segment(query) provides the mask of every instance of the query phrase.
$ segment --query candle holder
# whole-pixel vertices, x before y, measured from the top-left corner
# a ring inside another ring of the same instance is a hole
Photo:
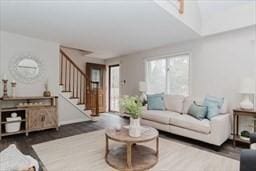
[[[4,79],[2,80],[3,82],[3,86],[4,84],[3,89],[3,98],[7,98],[8,96],[7,90],[7,86],[8,80]]]
[[[12,81],[14,82],[11,82],[12,92],[12,97],[16,97],[16,82]]]

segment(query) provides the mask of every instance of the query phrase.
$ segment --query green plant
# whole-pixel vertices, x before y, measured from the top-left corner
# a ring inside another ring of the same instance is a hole
[[[123,111],[130,115],[133,119],[137,119],[141,116],[142,110],[142,103],[138,97],[136,96],[125,96],[120,100],[120,104],[122,111]]]
[[[241,136],[248,138],[250,137],[250,132],[245,130],[244,129],[241,133]]]

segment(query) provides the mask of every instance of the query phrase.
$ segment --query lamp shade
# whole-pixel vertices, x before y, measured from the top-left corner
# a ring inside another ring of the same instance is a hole
[[[240,93],[243,94],[255,94],[256,92],[256,87],[255,80],[251,78],[246,78],[242,80],[240,87]]]
[[[146,82],[142,81],[140,81],[139,84],[139,91],[142,92],[146,92],[147,91],[147,87]]]

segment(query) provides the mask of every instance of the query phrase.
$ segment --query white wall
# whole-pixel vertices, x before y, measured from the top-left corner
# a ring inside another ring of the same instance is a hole
[[[249,1],[245,2],[241,1],[238,5],[232,8],[227,9],[224,11],[214,13],[213,11],[211,15],[206,15],[202,14],[202,30],[201,34],[204,35],[209,35],[233,30],[250,26],[255,25],[256,25],[256,1]],[[228,3],[224,1],[223,1],[223,3]]]
[[[240,80],[245,77],[256,77],[255,66],[256,68],[256,56],[254,52],[254,46],[251,40],[253,39],[256,26],[243,29],[207,37],[197,40],[154,49],[126,56],[106,60],[106,64],[121,63],[120,80],[126,80],[126,85],[120,89],[122,95],[126,94],[131,95],[138,94],[138,82],[145,79],[145,59],[152,57],[156,57],[183,52],[191,52],[191,95],[197,98],[202,98],[207,94],[219,96],[224,96],[230,103],[230,110],[238,105],[240,98],[238,92]]]
[[[85,117],[84,113],[83,113],[75,107],[64,97],[60,94],[59,97],[59,101],[58,99],[59,105],[59,119],[60,123],[59,124],[61,125],[73,123],[85,121],[87,121],[90,119],[87,117]]]
[[[1,31],[0,34],[1,45],[0,50],[1,62],[0,66],[1,68],[1,72],[0,77],[2,77],[4,73],[8,75],[8,80],[14,80],[8,68],[11,59],[15,57],[21,56],[28,53],[40,59],[45,67],[45,71],[44,76],[41,80],[35,83],[31,84],[24,84],[17,81],[17,96],[39,96],[43,94],[44,88],[44,84],[48,79],[49,89],[53,95],[58,95],[59,65],[59,44],[55,42],[51,42],[32,38],[6,32]],[[2,91],[0,91],[0,95],[2,95]]]
[[[49,89],[53,95],[58,96],[59,94],[59,44],[55,42],[46,41],[20,35],[6,32],[0,30],[0,79],[2,78],[4,73],[6,73],[8,77],[8,80],[13,80],[8,68],[9,61],[14,57],[21,55],[25,53],[29,53],[41,59],[45,68],[45,72],[44,77],[42,80],[35,83],[27,84],[20,83],[17,79],[17,96],[41,96],[44,90],[44,86],[45,80],[48,80],[49,85]],[[59,96],[59,123],[69,123],[73,122],[86,120],[86,117],[82,115],[80,111],[75,108],[69,103],[64,100],[63,97]],[[0,96],[2,96],[2,80],[0,86]],[[10,94],[10,83],[8,89]]]

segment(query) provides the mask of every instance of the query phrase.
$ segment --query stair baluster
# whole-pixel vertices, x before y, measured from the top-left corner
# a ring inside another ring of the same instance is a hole
[[[72,96],[71,98],[78,98],[79,104],[84,104],[86,110],[91,110],[92,112],[92,116],[98,116],[99,114],[99,103],[98,98],[99,92],[99,84],[100,83],[91,81],[87,75],[77,66],[65,52],[61,49],[60,50],[60,85],[64,86],[64,91],[68,91],[71,92]],[[89,90],[93,93],[90,93],[92,97],[86,98],[86,83],[89,83]],[[90,101],[88,103],[87,101],[88,106],[86,106],[86,99]],[[91,99],[96,99],[94,100]]]

